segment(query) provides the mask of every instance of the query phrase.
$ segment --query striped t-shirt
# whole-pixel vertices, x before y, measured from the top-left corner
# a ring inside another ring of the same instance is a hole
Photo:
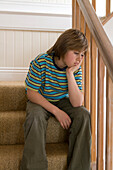
[[[68,97],[68,84],[66,74],[66,68],[64,68],[62,69],[57,66],[54,61],[54,55],[49,55],[46,53],[38,55],[34,60],[31,61],[29,69],[25,82],[26,86],[26,91],[28,87],[30,89],[38,92],[49,101],[55,102],[65,97]],[[74,73],[75,79],[80,90],[82,90],[82,72],[81,67]]]

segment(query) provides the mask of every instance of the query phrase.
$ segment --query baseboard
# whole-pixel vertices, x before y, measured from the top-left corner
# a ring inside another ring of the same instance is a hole
[[[5,67],[1,68],[0,69],[0,81],[24,81],[26,77],[28,70],[28,68],[26,67],[18,67],[14,68],[12,67],[8,68]]]

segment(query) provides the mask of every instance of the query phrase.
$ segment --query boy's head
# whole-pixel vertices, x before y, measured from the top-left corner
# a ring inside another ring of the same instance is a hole
[[[64,56],[69,50],[73,50],[81,52],[84,51],[86,51],[88,47],[88,43],[86,38],[84,34],[80,31],[76,29],[69,29],[67,30],[59,36],[59,37],[56,42],[53,46],[53,47],[48,50],[47,53],[50,54],[54,52],[55,56],[60,57],[58,58],[63,57],[64,57]]]

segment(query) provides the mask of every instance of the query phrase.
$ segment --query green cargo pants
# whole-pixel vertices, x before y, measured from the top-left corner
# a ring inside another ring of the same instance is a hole
[[[70,103],[68,98],[64,98],[57,102],[53,103],[55,105],[67,113],[70,117],[72,121],[69,131],[69,147],[67,160],[67,164],[68,170],[90,170],[91,152],[91,134],[90,119],[90,115],[86,108],[82,106],[80,107],[72,107],[71,103]],[[49,118],[52,114],[48,112],[43,108],[41,106],[28,101],[27,104],[26,112],[27,112],[26,120],[24,125],[25,143],[21,165],[20,170],[46,170],[48,169],[48,165],[47,161],[45,147],[46,141],[46,134],[47,122]]]

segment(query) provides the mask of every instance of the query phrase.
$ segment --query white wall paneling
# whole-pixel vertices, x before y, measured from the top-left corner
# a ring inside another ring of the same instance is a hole
[[[59,0],[59,3],[54,1],[55,0],[51,0],[51,3],[49,3],[46,1],[35,3],[31,2],[19,1],[14,1],[16,2],[10,1],[0,0],[0,11],[15,12],[31,13],[40,14],[38,13],[45,14],[43,13],[48,14],[56,14],[71,15],[72,11],[71,3],[64,3],[64,0]]]
[[[32,42],[33,44],[32,39],[32,33],[30,32],[24,32],[23,41],[23,50],[24,48],[23,53],[23,61],[24,65],[22,66],[26,67],[28,65],[28,61],[32,60],[31,59],[32,53],[33,46],[32,48]]]
[[[5,46],[5,31],[3,30],[1,31],[0,32],[0,68],[1,66],[4,67],[5,65],[5,48],[4,50]]]
[[[46,52],[55,42],[58,37],[61,33],[55,32],[46,32],[34,31],[30,31],[4,30],[6,31],[0,30],[0,81],[10,80],[11,81],[20,81],[24,79],[26,73],[29,66],[30,61],[36,57],[39,53]]]
[[[13,67],[14,65],[14,32],[12,31],[6,31],[5,34],[6,34],[5,39],[5,45],[4,43],[5,47],[4,46],[5,53],[5,63],[6,67]]]
[[[21,31],[15,31],[10,30],[10,31],[5,30],[7,31],[0,30],[0,67],[28,67],[30,61],[33,59],[40,53],[46,52],[55,42],[58,37],[61,33],[51,32],[47,32]]]
[[[104,28],[108,37],[110,39],[112,46],[113,44],[113,16],[104,26]]]
[[[71,17],[70,15],[66,15],[60,14],[62,15],[50,14],[39,14],[21,13],[21,14],[13,12],[9,13],[10,12],[4,13],[5,12],[0,12],[0,29],[4,29],[27,30],[50,31],[63,31],[71,27]]]
[[[32,54],[31,58],[33,59],[36,55],[40,53],[41,52],[40,48],[41,50],[40,40],[41,42],[40,32],[32,32]]]
[[[22,2],[27,3],[36,3],[34,4],[39,3],[49,3],[54,4],[52,3],[59,4],[71,4],[72,2],[72,0],[2,0],[0,1],[6,2],[10,2],[17,3],[18,1],[18,3]]]
[[[65,30],[69,28],[71,28],[71,21],[70,6],[66,5],[54,4],[43,4],[36,3],[36,6],[32,3],[27,4],[25,9],[24,7],[25,7],[24,1],[20,3],[14,3],[13,1],[8,3],[8,1],[0,1],[0,81],[8,81],[6,80],[15,81],[19,81],[23,80],[27,72],[30,61],[36,57],[39,53],[45,52],[53,45],[60,34]],[[31,5],[33,8],[33,10],[30,9]],[[56,11],[53,10],[56,9]]]
[[[23,40],[24,36],[23,37],[24,32],[22,31],[14,31],[14,67],[17,67],[24,66],[23,60],[24,56],[24,47],[23,49],[24,45],[23,47],[24,39]]]

